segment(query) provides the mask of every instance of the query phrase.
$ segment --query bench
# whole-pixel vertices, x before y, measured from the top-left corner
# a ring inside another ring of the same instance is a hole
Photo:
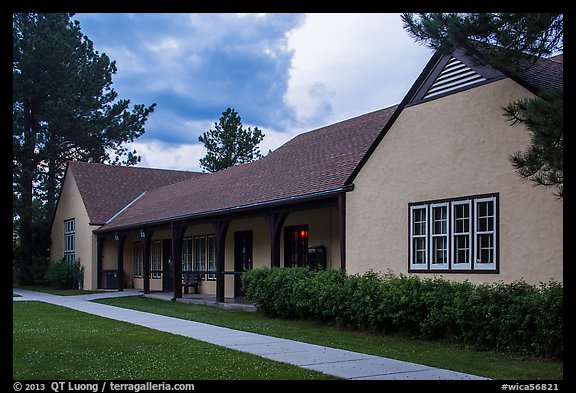
[[[183,279],[182,280],[182,287],[184,290],[184,294],[188,294],[189,291],[188,288],[192,287],[195,289],[195,293],[198,294],[199,292],[199,288],[200,276],[198,273],[188,272],[183,272],[182,275]]]

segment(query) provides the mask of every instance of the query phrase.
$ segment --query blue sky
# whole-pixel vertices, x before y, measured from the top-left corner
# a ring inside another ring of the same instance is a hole
[[[200,171],[199,159],[205,155],[204,147],[198,140],[198,136],[212,127],[229,106],[240,114],[245,127],[259,127],[266,136],[260,146],[262,152],[279,147],[297,134],[399,103],[432,55],[429,49],[415,43],[402,28],[400,14],[178,14],[174,13],[152,14],[80,14],[74,16],[80,23],[82,31],[93,41],[95,49],[116,61],[118,70],[113,79],[113,85],[120,98],[129,98],[132,104],[158,104],[146,123],[146,133],[130,145],[143,157],[140,166]]]

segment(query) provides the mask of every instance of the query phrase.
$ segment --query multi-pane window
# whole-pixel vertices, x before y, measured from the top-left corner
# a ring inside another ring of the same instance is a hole
[[[428,246],[427,227],[428,205],[420,205],[410,207],[410,218],[411,222],[410,229],[410,265],[411,269],[426,269],[428,260],[427,255]]]
[[[448,266],[448,240],[449,236],[448,229],[448,203],[443,203],[441,204],[432,204],[430,211],[431,216],[430,223],[431,248],[430,261],[430,269],[446,269]]]
[[[161,262],[162,253],[161,240],[151,242],[150,256],[151,254],[150,277],[153,278],[161,278],[162,260]]]
[[[183,239],[182,248],[182,272],[187,272],[192,271],[192,238],[185,238]]]
[[[196,236],[192,239],[190,239],[190,252],[193,257],[192,261],[193,271],[205,272],[207,271],[215,273],[205,273],[201,275],[202,278],[206,278],[209,280],[216,280],[216,238],[214,234],[210,234],[208,235],[202,235]],[[183,260],[184,262],[184,255]]]
[[[64,221],[64,257],[66,261],[70,262],[74,262],[75,258],[75,218]]]
[[[462,201],[456,201],[452,202],[452,240],[453,244],[452,251],[452,269],[457,270],[469,270],[471,266],[472,252],[472,232],[471,217],[472,207],[471,200],[464,200]]]
[[[495,224],[496,220],[495,211],[495,197],[483,198],[475,200],[475,211],[476,215],[475,224],[475,263],[476,269],[485,270],[491,270],[495,268],[496,254],[496,248],[495,244],[496,238],[496,229]]]
[[[448,200],[423,202],[410,204],[409,209],[410,224],[409,239],[409,267],[411,271],[430,271],[434,270],[449,271],[497,271],[497,248],[498,194],[457,198]]]
[[[143,246],[142,242],[136,242],[138,243],[134,243],[134,277],[142,277],[143,275]]]

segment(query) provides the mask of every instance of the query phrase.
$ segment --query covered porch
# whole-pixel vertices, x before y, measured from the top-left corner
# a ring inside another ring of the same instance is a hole
[[[245,271],[253,268],[272,267],[305,266],[345,269],[345,190],[337,192],[288,200],[219,213],[207,214],[195,217],[177,218],[162,222],[143,224],[137,227],[123,228],[107,233],[97,233],[97,288],[109,287],[112,275],[119,291],[129,288],[140,288],[145,295],[168,297],[175,300],[216,303],[242,304],[243,294],[239,276]],[[191,272],[199,275],[198,293],[192,288],[187,287],[184,277]]]

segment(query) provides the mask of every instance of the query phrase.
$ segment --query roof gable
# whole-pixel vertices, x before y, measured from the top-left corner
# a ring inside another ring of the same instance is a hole
[[[67,171],[72,172],[90,221],[90,225],[102,225],[145,191],[204,175],[202,173],[196,172],[120,166],[73,161],[68,163]]]

